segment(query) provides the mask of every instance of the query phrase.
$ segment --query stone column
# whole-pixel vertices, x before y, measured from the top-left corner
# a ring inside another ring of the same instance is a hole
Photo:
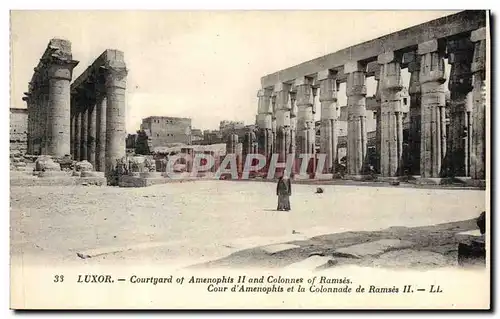
[[[416,176],[420,175],[420,163],[421,141],[421,118],[422,114],[421,101],[421,90],[419,77],[420,69],[420,62],[415,52],[413,59],[408,65],[408,70],[410,73],[409,87],[408,92],[410,96],[410,107],[409,111],[410,115],[409,142],[409,156],[410,160],[411,174]]]
[[[338,138],[337,133],[338,106],[337,101],[337,90],[336,73],[330,70],[326,70],[318,73],[317,78],[320,84],[320,96],[319,98],[321,105],[320,148],[320,153],[326,155],[324,170],[322,173],[334,175],[337,161],[336,154]]]
[[[72,78],[72,71],[79,62],[54,59],[48,67],[48,94],[47,117],[47,154],[59,157],[63,157],[70,154],[70,100],[70,82]]]
[[[48,85],[46,81],[41,85],[40,92],[40,150],[41,148],[40,154],[45,155],[49,155],[47,152],[47,144],[48,124],[48,120],[47,122],[48,116]]]
[[[106,98],[105,94],[101,93],[97,95],[96,112],[97,129],[96,142],[96,171],[105,172],[105,166],[106,144]]]
[[[290,114],[290,153],[295,154],[296,154],[296,138],[297,116],[296,96],[296,92],[290,92],[290,103],[291,107]]]
[[[78,96],[76,97],[75,98],[75,121],[74,142],[74,160],[79,161],[81,160],[81,145],[82,117],[82,104],[79,96]]]
[[[350,62],[344,66],[344,71],[347,75],[347,83],[346,88],[348,109],[347,148],[347,171],[351,178],[362,178],[367,152],[366,110],[366,65],[358,62]]]
[[[90,103],[88,107],[88,134],[87,141],[88,145],[87,150],[88,160],[93,166],[95,169],[96,161],[96,145],[97,123],[97,114],[96,107],[95,98],[93,98]]]
[[[376,103],[376,135],[375,139],[376,147],[376,164],[375,171],[380,174],[381,168],[381,159],[382,137],[381,133],[382,127],[382,121],[381,100],[381,96],[380,73],[380,69],[375,72],[374,79],[377,81],[375,97]]]
[[[272,147],[271,154],[272,154],[276,153],[277,145],[276,146],[277,136],[277,131],[276,112],[276,96],[274,91],[271,97],[271,104],[272,114],[271,118],[272,122]]]
[[[307,78],[300,78],[294,81],[297,91],[296,98],[297,110],[298,108],[297,117],[297,154],[304,156],[314,155],[315,151],[315,126],[313,112],[313,104],[314,104],[312,88],[312,81]]]
[[[75,109],[76,105],[75,96],[71,96],[70,109],[70,152],[72,159],[75,159],[75,142],[74,144],[75,136],[76,118],[76,114]]]
[[[471,145],[470,168],[470,175],[472,179],[482,180],[486,180],[486,151],[485,147],[486,143],[486,136],[485,132],[486,126],[486,28],[481,28],[471,33],[471,40],[474,44],[474,54],[471,69],[473,76],[472,107],[472,134]]]
[[[272,135],[272,117],[271,98],[272,90],[266,89],[261,89],[258,93],[258,106],[257,125],[259,129],[258,139],[259,149],[259,153],[267,157],[265,158],[270,158],[272,151],[272,144],[273,140]]]
[[[23,93],[27,96],[25,96],[21,99],[27,103],[28,120],[27,121],[27,154],[33,154],[32,150],[33,148],[33,139],[32,141],[33,135],[33,124],[34,116],[33,112],[34,110],[33,105],[33,101],[30,93]]]
[[[468,96],[472,89],[472,83],[471,66],[474,49],[472,42],[467,38],[448,40],[448,63],[451,64],[451,70],[448,85],[450,92],[450,126],[449,151],[447,159],[443,164],[450,172],[450,176],[459,176],[464,177],[469,175],[469,148],[468,137],[471,133],[468,128],[471,114],[467,112]]]
[[[382,178],[392,178],[402,175],[402,167],[403,125],[402,120],[401,97],[400,93],[403,87],[401,76],[401,56],[394,52],[387,52],[378,56],[378,62],[380,65],[380,81],[379,79],[381,98],[381,137],[380,172]]]
[[[276,110],[275,114],[276,120],[276,151],[279,155],[279,161],[286,161],[287,156],[290,152],[290,144],[291,140],[290,135],[290,112],[289,97],[290,85],[280,83],[275,86],[274,92],[276,96],[275,104],[276,106]]]
[[[34,125],[33,148],[33,154],[36,155],[40,155],[41,153],[41,136],[40,134],[42,122],[41,121],[41,102],[40,91],[39,87],[35,87],[34,90],[34,95],[33,99],[34,107]]]
[[[108,66],[106,74],[106,97],[107,99],[106,114],[106,176],[113,172],[116,166],[116,160],[124,157],[126,148],[125,144],[126,140],[125,119],[126,119],[125,108],[126,79],[127,71],[123,62],[116,66]]]
[[[80,149],[81,149],[80,153],[81,160],[88,160],[88,137],[89,109],[88,100],[89,99],[85,98],[85,101],[82,106],[81,113],[82,113],[81,118],[81,138]]]
[[[421,100],[422,106],[421,129],[421,149],[420,174],[422,178],[431,179],[438,183],[441,176],[442,153],[441,126],[441,110],[445,105],[445,90],[444,85],[445,79],[444,56],[443,48],[439,45],[437,40],[432,40],[418,45],[418,55],[420,55],[420,68],[419,78],[421,86]]]

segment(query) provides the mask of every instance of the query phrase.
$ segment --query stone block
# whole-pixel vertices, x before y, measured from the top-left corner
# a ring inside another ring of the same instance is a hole
[[[382,64],[386,64],[390,63],[394,61],[396,57],[394,52],[392,51],[388,51],[390,52],[385,52],[377,56],[377,63]]]
[[[274,245],[270,245],[260,248],[268,254],[272,255],[277,253],[280,252],[292,249],[298,248],[301,246],[290,244],[272,244]]]
[[[336,253],[339,253],[353,256],[355,258],[361,258],[367,256],[374,256],[379,255],[389,250],[396,249],[410,248],[413,244],[412,242],[395,239],[385,239],[381,240],[360,244],[355,245],[342,248],[336,250]]]
[[[299,262],[291,264],[286,267],[284,267],[288,269],[307,270],[311,271],[327,267],[335,264],[334,258],[330,257],[329,257],[314,255],[315,256],[310,256],[310,257]]]
[[[422,55],[438,51],[439,47],[438,45],[438,41],[435,39],[431,40],[423,43],[420,43],[418,46],[418,55]]]
[[[486,38],[486,28],[484,27],[479,29],[478,29],[471,32],[470,40],[473,42],[476,42],[487,39]]]
[[[89,162],[85,160],[83,161],[77,162],[75,165],[75,170],[79,172],[89,171],[93,171],[94,170],[93,165]]]
[[[71,174],[65,171],[41,171],[38,173],[38,177],[40,178],[51,177],[65,177],[70,178],[71,176]]]
[[[479,229],[475,230],[473,230],[457,233],[455,234],[455,238],[457,241],[458,242],[466,242],[464,243],[470,242],[475,239],[480,239],[484,237],[481,234]]]
[[[57,163],[53,161],[52,157],[47,155],[42,155],[37,158],[37,159],[35,163],[35,170],[38,171],[61,171],[61,169],[60,164]]]
[[[317,80],[320,81],[328,79],[330,79],[334,78],[334,74],[335,74],[332,70],[326,69],[328,70],[324,70],[317,73]]]
[[[344,66],[344,73],[347,74],[355,72],[366,72],[366,65],[362,65],[364,64],[357,62],[359,61],[353,61],[346,63]]]

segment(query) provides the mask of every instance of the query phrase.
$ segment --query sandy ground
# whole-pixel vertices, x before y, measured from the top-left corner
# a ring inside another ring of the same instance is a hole
[[[83,264],[110,263],[132,264],[143,263],[162,263],[186,265],[222,258],[230,254],[253,247],[279,242],[300,241],[314,236],[351,231],[373,231],[395,226],[413,227],[468,220],[476,217],[485,207],[485,191],[452,189],[444,190],[389,187],[324,186],[324,194],[314,194],[316,185],[293,185],[292,212],[276,212],[275,184],[269,183],[214,181],[198,181],[187,183],[159,185],[146,188],[126,188],[82,186],[72,187],[11,187],[11,255],[14,263],[21,260],[25,263],[72,263]],[[97,248],[131,246],[129,251],[108,254],[88,259],[82,259],[77,256],[78,252]],[[157,248],[147,248],[148,243],[160,243]],[[133,247],[141,243],[141,248]]]

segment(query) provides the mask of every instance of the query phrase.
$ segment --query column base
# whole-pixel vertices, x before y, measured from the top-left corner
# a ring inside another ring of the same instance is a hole
[[[344,179],[356,181],[371,181],[373,180],[373,176],[371,175],[345,175]]]
[[[308,180],[312,179],[310,175],[306,174],[296,174],[293,179],[296,180]]]
[[[375,180],[378,182],[388,183],[393,184],[398,184],[401,182],[408,182],[408,176],[394,176],[390,177],[384,176],[376,176]]]
[[[413,176],[410,182],[419,185],[440,185],[449,184],[449,179],[445,178],[433,178],[429,177]]]
[[[474,187],[480,187],[485,188],[486,186],[486,181],[481,179],[473,179],[470,177],[453,177],[454,181],[459,183],[464,184],[467,186]]]
[[[332,173],[328,174],[316,174],[314,179],[319,180],[333,180],[334,176],[334,174],[330,174]]]

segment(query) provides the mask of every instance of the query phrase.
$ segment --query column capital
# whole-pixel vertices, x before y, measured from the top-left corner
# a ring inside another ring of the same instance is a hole
[[[397,52],[392,51],[388,51],[378,55],[377,59],[377,63],[380,64],[386,64],[394,62],[401,62],[402,60],[402,55]]]
[[[73,60],[64,60],[52,58],[47,65],[47,75],[49,79],[60,79],[67,80],[71,81],[73,69],[78,65],[79,61]]]
[[[367,68],[366,64],[362,63],[358,61],[348,61],[344,66],[344,73],[349,74],[347,73],[362,72],[366,72]]]
[[[329,79],[335,79],[336,77],[336,73],[338,73],[332,70],[328,69],[326,70],[324,70],[317,73],[317,81],[321,81]]]
[[[272,90],[270,89],[266,89],[262,88],[264,89],[259,89],[257,95],[257,97],[262,98],[260,97],[265,97],[270,98],[272,94]]]
[[[311,79],[307,77],[300,77],[296,79],[295,78],[294,85],[295,87],[304,86],[312,86],[313,82],[312,79]]]
[[[418,49],[417,51],[418,55],[424,55],[426,54],[440,51],[440,44],[438,40],[436,39],[434,39],[429,41],[418,44]]]
[[[105,67],[106,71],[106,84],[105,82],[106,87],[114,87],[126,89],[126,77],[128,73],[128,71],[125,66],[107,66]]]
[[[486,28],[484,27],[479,29],[478,29],[471,32],[470,40],[473,42],[478,42],[482,40],[486,40]]]
[[[291,85],[286,83],[277,83],[274,87],[274,92],[279,92],[286,91],[286,92],[290,91]]]

